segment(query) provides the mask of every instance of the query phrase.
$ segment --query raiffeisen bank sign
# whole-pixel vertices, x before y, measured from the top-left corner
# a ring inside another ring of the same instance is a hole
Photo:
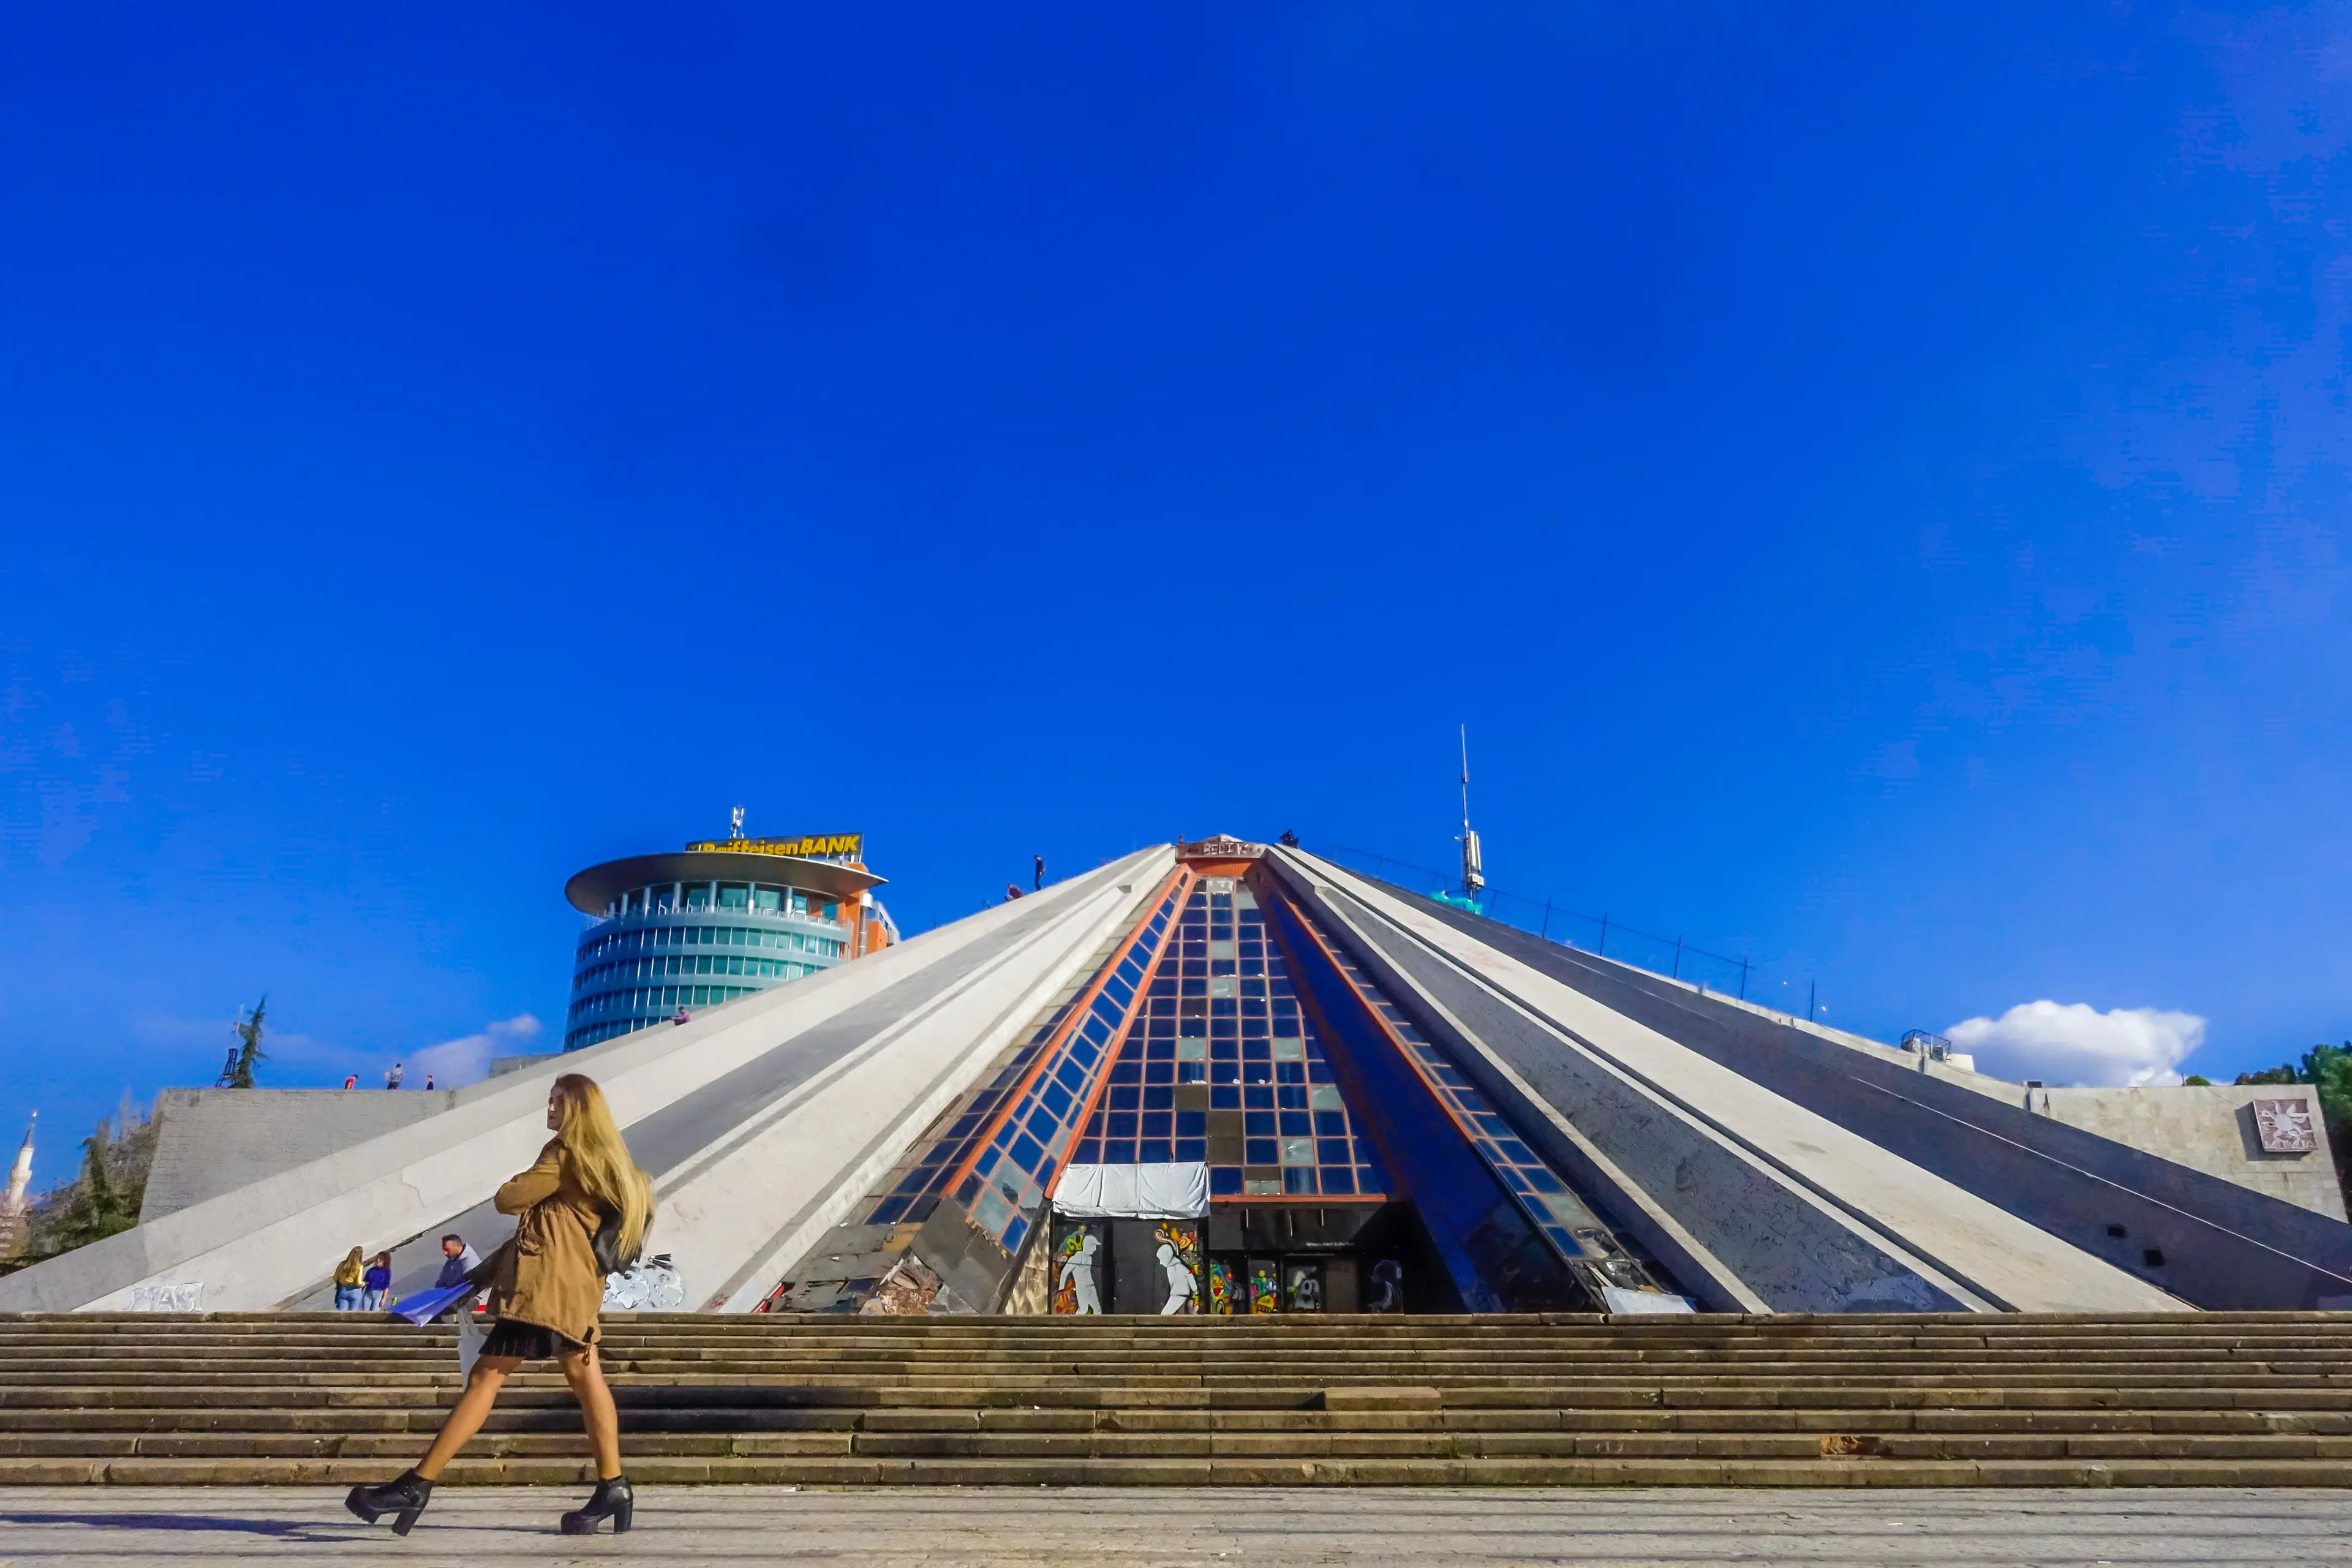
[[[814,858],[858,859],[862,858],[862,833],[782,838],[734,838],[727,840],[690,842],[686,847],[688,852],[717,852],[751,853]]]

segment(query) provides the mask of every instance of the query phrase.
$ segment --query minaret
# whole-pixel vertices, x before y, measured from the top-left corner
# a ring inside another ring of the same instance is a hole
[[[26,1236],[26,1195],[30,1183],[37,1111],[34,1111],[10,1173],[5,1197],[0,1197],[0,1258],[11,1256],[21,1247]]]

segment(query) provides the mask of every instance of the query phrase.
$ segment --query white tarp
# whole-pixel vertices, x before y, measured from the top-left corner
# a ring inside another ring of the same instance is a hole
[[[1051,1194],[1055,1212],[1073,1217],[1196,1218],[1207,1215],[1209,1204],[1209,1174],[1204,1163],[1135,1164],[1072,1164],[1065,1168]]]
[[[1603,1289],[1606,1311],[1619,1315],[1686,1314],[1695,1311],[1693,1302],[1679,1295],[1623,1289],[1606,1285]]]

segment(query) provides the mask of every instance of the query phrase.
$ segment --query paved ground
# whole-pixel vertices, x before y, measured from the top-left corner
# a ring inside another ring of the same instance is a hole
[[[575,1500],[570,1492],[510,1489],[447,1489],[407,1541],[361,1526],[342,1510],[340,1489],[30,1488],[0,1490],[0,1565],[268,1563],[532,1565],[614,1560],[688,1565],[761,1563],[1035,1564],[1493,1563],[2116,1564],[2352,1564],[2352,1492],[2261,1490],[1749,1490],[1178,1489],[1046,1490],[885,1489],[838,1492],[747,1487],[652,1489],[641,1495],[636,1530],[626,1538],[566,1539],[554,1532],[554,1516]]]

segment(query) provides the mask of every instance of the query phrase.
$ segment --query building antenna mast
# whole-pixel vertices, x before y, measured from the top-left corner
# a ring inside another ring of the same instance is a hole
[[[1463,815],[1462,852],[1462,877],[1465,896],[1475,900],[1485,886],[1478,837],[1471,826],[1467,797],[1468,773],[1466,751],[1466,723],[1461,728],[1461,777]]]
[[[731,809],[730,823],[730,840],[741,840],[745,838],[743,827],[745,810],[742,805],[737,805]]]

